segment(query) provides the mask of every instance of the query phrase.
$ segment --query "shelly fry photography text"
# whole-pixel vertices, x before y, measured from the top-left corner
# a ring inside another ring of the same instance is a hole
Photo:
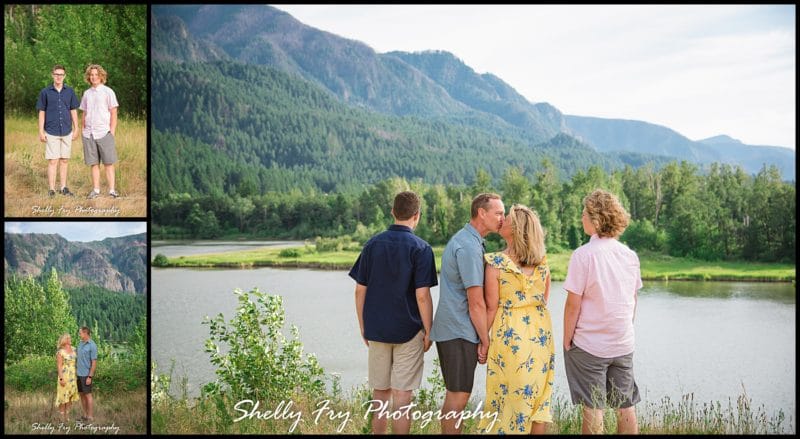
[[[362,416],[366,421],[370,416],[392,420],[403,418],[421,422],[422,428],[434,420],[438,422],[444,419],[455,420],[456,425],[461,425],[466,419],[489,419],[492,425],[497,421],[497,413],[478,410],[449,411],[444,414],[441,410],[433,411],[429,410],[425,411],[419,410],[418,405],[413,402],[393,410],[386,401],[374,400],[367,401],[362,405],[363,413],[337,410],[331,407],[331,400],[322,400],[316,403],[316,407],[311,413],[305,413],[301,410],[297,410],[292,400],[278,402],[275,406],[262,405],[261,401],[245,399],[235,404],[234,410],[238,416],[233,419],[233,423],[251,421],[294,421],[288,428],[288,433],[294,432],[298,425],[304,418],[309,417],[316,426],[325,421],[339,422],[336,432],[341,433],[355,417]],[[478,407],[483,406],[479,402]]]

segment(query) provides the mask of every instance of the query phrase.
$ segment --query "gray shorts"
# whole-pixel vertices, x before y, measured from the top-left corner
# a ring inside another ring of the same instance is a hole
[[[564,352],[565,368],[572,401],[575,404],[582,404],[586,407],[593,408],[603,408],[607,406],[615,408],[629,408],[640,401],[639,391],[634,379],[633,368],[633,353],[613,358],[605,358],[597,357],[585,351],[573,344],[570,350]]]
[[[471,393],[474,381],[474,375],[477,364],[477,344],[460,338],[441,342],[437,341],[436,345],[445,386],[448,391],[455,392],[462,392]]]
[[[90,135],[90,138],[82,137],[83,143],[85,164],[90,165],[95,165],[99,164],[101,159],[103,164],[108,165],[115,163],[118,160],[117,155],[114,136],[110,132],[101,138],[97,139]]]

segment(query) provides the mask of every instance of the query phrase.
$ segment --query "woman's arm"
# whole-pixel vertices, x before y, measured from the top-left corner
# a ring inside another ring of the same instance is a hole
[[[485,269],[484,292],[485,299],[487,310],[487,324],[490,336],[488,340],[491,340],[491,333],[492,327],[499,305],[499,271],[497,268],[487,265]]]
[[[60,351],[56,353],[57,363],[57,371],[59,379],[60,384],[63,386],[65,385],[64,380],[63,382],[64,378],[62,372],[62,368],[63,360]]]
[[[545,282],[544,298],[544,302],[546,306],[548,304],[549,298],[551,282],[551,279],[550,272],[548,271]]]

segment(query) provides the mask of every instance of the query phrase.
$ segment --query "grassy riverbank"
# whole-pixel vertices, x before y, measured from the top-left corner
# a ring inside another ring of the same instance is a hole
[[[794,264],[775,263],[731,262],[719,261],[713,262],[673,257],[665,255],[642,252],[640,256],[642,279],[647,280],[692,280],[721,281],[754,281],[787,282],[795,280],[796,270]],[[287,249],[278,249],[271,247],[243,251],[168,258],[165,267],[247,268],[262,267],[311,268],[339,270],[349,270],[359,254],[359,250],[350,249],[327,252],[317,252],[312,245]],[[571,252],[548,254],[548,262],[551,268],[553,281],[564,280]],[[434,251],[437,261],[437,269],[441,267],[441,255],[444,247],[435,247]],[[158,249],[154,248],[153,253],[158,255]]]

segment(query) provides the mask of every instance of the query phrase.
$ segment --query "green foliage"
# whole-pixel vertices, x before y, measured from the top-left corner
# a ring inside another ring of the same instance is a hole
[[[45,355],[38,355],[30,356],[12,365],[7,365],[4,370],[6,385],[18,390],[27,392],[38,391],[45,391],[54,392],[58,379],[55,354],[49,356]],[[98,361],[93,384],[97,391],[108,393],[133,390],[145,385],[146,372],[144,357],[137,359],[122,361]]]
[[[264,294],[256,289],[246,292],[236,289],[239,303],[235,317],[227,323],[221,313],[215,318],[206,317],[202,323],[209,325],[210,338],[206,340],[205,351],[211,355],[211,363],[216,366],[217,380],[205,386],[203,390],[205,395],[220,402],[222,396],[228,394],[234,399],[251,399],[272,403],[289,399],[296,392],[318,394],[324,391],[323,371],[313,354],[304,355],[297,327],[291,326],[292,340],[287,339],[281,332],[284,325],[284,313],[281,296]]]
[[[168,262],[168,258],[164,255],[159,253],[155,257],[152,263],[153,266],[158,267],[163,267],[167,266]]]
[[[51,69],[55,64],[62,64],[66,69],[65,83],[74,88],[79,100],[89,85],[83,79],[85,69],[90,63],[100,64],[108,73],[107,85],[114,90],[120,103],[120,112],[143,117],[147,109],[147,74],[148,70],[147,43],[147,5],[141,4],[119,5],[62,5],[10,5],[5,7],[5,71],[4,82],[6,111],[13,110],[32,114],[39,91],[52,82]]]
[[[346,250],[354,250],[358,251],[362,248],[358,243],[353,241],[349,235],[339,236],[341,237],[329,238],[315,237],[315,248],[318,253],[329,252],[334,252]]]
[[[6,351],[5,364],[16,362],[30,355],[54,355],[57,349],[57,341],[62,334],[69,333],[75,342],[77,335],[77,328],[71,313],[68,293],[64,291],[58,278],[56,270],[52,269],[46,280],[39,281],[31,277],[21,279],[15,276],[8,276],[4,283],[4,339]]]
[[[287,249],[283,249],[279,252],[279,256],[283,258],[296,258],[301,256],[301,251],[295,248],[285,248]]]
[[[134,295],[106,290],[97,286],[88,285],[81,287],[69,288],[71,309],[74,315],[73,326],[77,321],[77,326],[88,326],[93,329],[92,336],[98,346],[105,342],[126,342],[134,336],[141,319],[146,316],[146,296],[138,294]]]

